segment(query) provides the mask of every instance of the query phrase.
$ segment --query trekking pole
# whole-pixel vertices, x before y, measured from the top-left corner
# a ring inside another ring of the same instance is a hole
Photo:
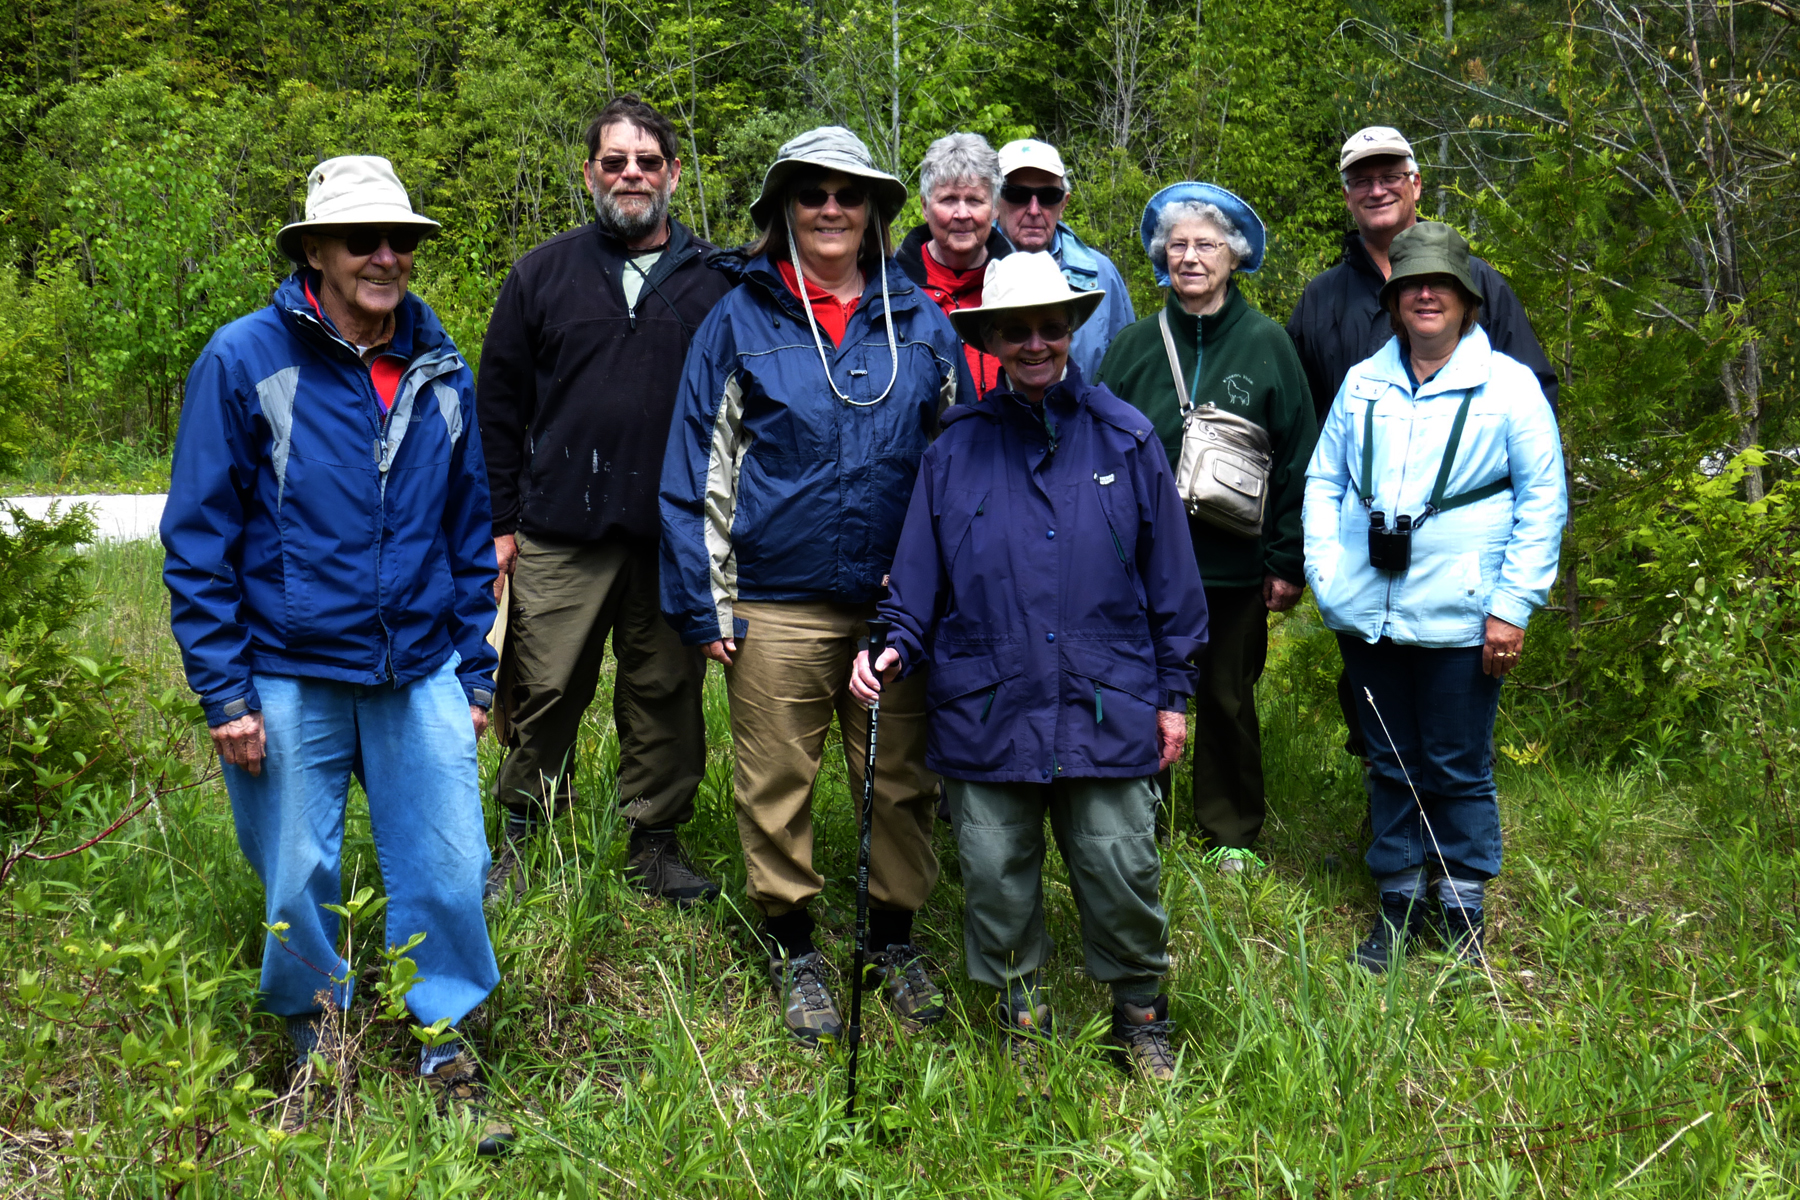
[[[851,1013],[846,1033],[849,1050],[846,1119],[854,1118],[857,1083],[857,1071],[861,1037],[861,1017],[868,928],[869,885],[879,705],[879,693],[875,702],[870,706],[862,798],[860,804],[854,963],[853,967]],[[881,680],[876,665],[886,646],[889,623],[871,618],[867,623],[869,666],[879,688]]]

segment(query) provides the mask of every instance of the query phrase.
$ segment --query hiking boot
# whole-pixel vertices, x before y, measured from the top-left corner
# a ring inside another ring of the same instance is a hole
[[[944,994],[928,976],[924,951],[910,943],[889,946],[872,956],[867,969],[875,973],[887,1001],[910,1032],[942,1020],[947,1010]]]
[[[1041,987],[1015,980],[1004,998],[998,1002],[997,1017],[1005,1036],[1008,1058],[1018,1067],[1026,1069],[1037,1066],[1040,1050],[1053,1036],[1053,1015]]]
[[[1370,932],[1353,954],[1353,961],[1374,974],[1382,974],[1405,953],[1411,943],[1417,939],[1424,928],[1427,906],[1424,896],[1411,897],[1400,893],[1387,892],[1380,895],[1381,910]]]
[[[443,1117],[467,1116],[476,1128],[476,1153],[481,1156],[495,1156],[507,1149],[515,1138],[511,1124],[491,1118],[487,1089],[478,1064],[466,1048],[424,1076],[427,1088],[435,1097],[438,1114]]]
[[[825,983],[825,963],[822,953],[815,949],[798,957],[771,956],[770,969],[777,996],[783,1005],[783,1023],[788,1032],[805,1045],[816,1046],[820,1040],[836,1040],[842,1036],[843,1025]]]
[[[699,902],[715,899],[720,893],[718,885],[694,871],[687,861],[675,833],[671,831],[641,832],[633,833],[628,845],[628,860],[624,876],[633,886],[649,895],[669,900],[685,909]]]
[[[1445,950],[1456,958],[1462,965],[1477,969],[1486,968],[1484,941],[1484,909],[1477,907],[1463,907],[1444,902],[1441,906],[1440,924]]]
[[[290,1135],[302,1132],[323,1109],[328,1090],[314,1065],[309,1061],[300,1061],[290,1068],[286,1089],[277,1099],[278,1125],[282,1132]]]
[[[1226,875],[1242,874],[1247,871],[1260,871],[1266,869],[1267,863],[1248,848],[1234,847],[1217,847],[1202,857],[1202,865],[1213,867],[1219,874]]]
[[[483,904],[503,899],[516,901],[525,892],[525,875],[522,861],[523,841],[533,833],[533,825],[509,817],[502,822],[502,832],[484,885]]]
[[[1124,1065],[1151,1081],[1168,1082],[1174,1079],[1176,1062],[1170,1039],[1173,1031],[1173,1023],[1168,1017],[1168,1000],[1166,995],[1158,995],[1149,1007],[1120,1003],[1114,1005],[1112,1028],[1107,1044],[1118,1054]]]

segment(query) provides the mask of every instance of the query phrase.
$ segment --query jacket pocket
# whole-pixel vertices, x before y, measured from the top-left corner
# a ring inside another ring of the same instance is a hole
[[[1000,770],[1013,760],[1019,722],[1030,719],[1024,710],[1023,651],[1015,644],[995,645],[983,656],[942,664],[934,661],[927,669],[928,735],[934,758],[949,767],[978,772]]]
[[[1083,645],[1067,644],[1062,651],[1065,665],[1063,728],[1069,732],[1069,751],[1097,767],[1136,767],[1158,757],[1156,712],[1161,696],[1151,647],[1146,639],[1143,645],[1121,642]]]

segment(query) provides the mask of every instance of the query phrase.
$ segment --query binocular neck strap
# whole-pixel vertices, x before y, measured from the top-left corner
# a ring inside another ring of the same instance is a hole
[[[1424,511],[1413,524],[1414,529],[1433,513],[1455,509],[1511,488],[1510,475],[1486,485],[1447,498],[1445,494],[1472,402],[1473,389],[1466,389],[1454,419],[1432,492]],[[1366,405],[1359,496],[1366,507],[1373,508],[1374,419],[1375,399]]]

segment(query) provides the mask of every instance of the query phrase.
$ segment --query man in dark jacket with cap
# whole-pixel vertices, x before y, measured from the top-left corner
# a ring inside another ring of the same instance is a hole
[[[477,398],[494,508],[493,534],[500,573],[511,577],[510,613],[499,687],[510,752],[497,775],[497,799],[508,809],[507,834],[490,892],[516,875],[516,840],[571,800],[579,724],[595,693],[609,633],[617,663],[613,714],[620,741],[618,799],[632,825],[626,874],[640,889],[687,905],[719,891],[684,860],[675,833],[691,816],[706,757],[701,701],[705,661],[664,622],[658,608],[659,480],[673,405],[689,341],[730,283],[704,262],[711,248],[668,214],[668,201],[681,176],[674,127],[664,115],[630,94],[611,100],[588,129],[584,179],[598,209],[595,223],[555,236],[520,259],[503,287],[484,346]]]
[[[1390,271],[1388,249],[1396,236],[1416,224],[1423,182],[1409,142],[1395,128],[1378,126],[1360,129],[1342,145],[1339,165],[1345,202],[1358,229],[1345,235],[1340,262],[1310,280],[1287,325],[1308,380],[1318,424],[1322,426],[1345,376],[1354,365],[1376,354],[1394,335],[1379,295]],[[1558,380],[1517,297],[1501,274],[1479,258],[1470,258],[1470,269],[1484,299],[1477,317],[1493,348],[1527,366],[1537,378],[1554,413],[1558,403]],[[1359,720],[1347,676],[1340,674],[1338,692],[1348,731],[1346,750],[1360,758],[1365,756]]]

